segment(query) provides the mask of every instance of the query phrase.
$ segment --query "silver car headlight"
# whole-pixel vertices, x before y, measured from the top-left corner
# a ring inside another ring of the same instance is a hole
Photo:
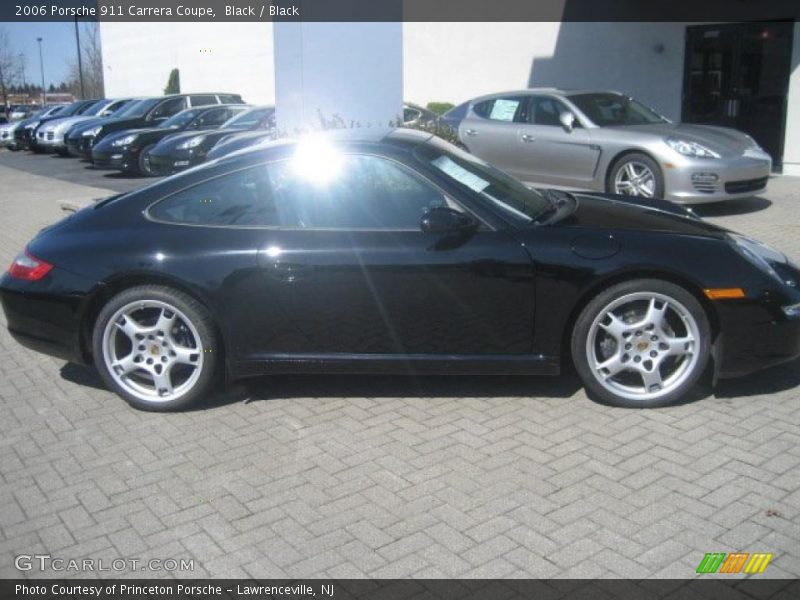
[[[739,234],[729,233],[728,236],[733,243],[733,247],[745,258],[760,269],[781,283],[794,288],[797,284],[794,280],[785,280],[777,271],[775,265],[787,265],[789,262],[788,258],[781,252],[763,243],[748,237]]]
[[[99,125],[84,131],[81,135],[85,137],[95,137],[99,134],[103,127]]]
[[[180,143],[177,147],[177,149],[189,149],[194,148],[200,145],[204,141],[206,136],[202,135],[198,135],[184,142]]]
[[[703,158],[720,158],[720,155],[699,143],[682,139],[675,137],[665,137],[665,143],[678,153],[685,156]]]
[[[114,140],[111,144],[112,146],[117,147],[124,146],[128,145],[132,143],[139,137],[135,134],[131,134],[124,137]]]

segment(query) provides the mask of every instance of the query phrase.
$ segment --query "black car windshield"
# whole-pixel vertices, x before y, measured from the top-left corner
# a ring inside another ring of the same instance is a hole
[[[71,116],[77,113],[84,105],[84,101],[78,101],[73,103],[66,106],[59,114],[61,116]]]
[[[93,104],[82,113],[85,116],[93,116],[98,115],[109,102],[109,101],[104,99],[100,100]]]
[[[550,208],[551,204],[547,198],[537,191],[526,187],[523,183],[452,145],[433,139],[414,149],[413,153],[417,159],[434,168],[457,184],[472,191],[514,217],[530,222]]]
[[[250,129],[254,128],[260,125],[264,125],[265,120],[270,119],[274,124],[274,108],[258,108],[247,110],[234,116],[221,125],[221,129],[229,128]]]
[[[622,94],[612,93],[582,93],[567,96],[593,123],[600,127],[611,126],[623,126],[662,123],[669,122],[666,118],[639,102]]]
[[[190,109],[182,111],[169,118],[159,125],[160,128],[181,128],[189,124],[194,119],[207,109],[205,108],[197,108],[195,109]]]
[[[136,118],[144,116],[147,112],[161,100],[161,98],[151,98],[145,99],[135,100],[126,105],[113,115],[117,118]]]

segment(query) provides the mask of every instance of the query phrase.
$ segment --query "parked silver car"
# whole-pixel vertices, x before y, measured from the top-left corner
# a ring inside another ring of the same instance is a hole
[[[712,202],[754,195],[765,190],[771,169],[771,157],[747,134],[722,127],[674,123],[637,101],[620,93],[605,91],[568,91],[553,89],[530,89],[478,97],[471,101],[465,116],[458,125],[459,138],[472,153],[529,184],[585,189],[619,194],[662,198],[683,203]]]

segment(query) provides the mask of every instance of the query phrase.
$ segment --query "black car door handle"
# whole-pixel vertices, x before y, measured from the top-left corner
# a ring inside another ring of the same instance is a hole
[[[288,282],[292,282],[310,277],[313,272],[313,268],[307,265],[292,263],[286,263],[276,262],[268,265],[268,270],[271,277],[279,281]]]

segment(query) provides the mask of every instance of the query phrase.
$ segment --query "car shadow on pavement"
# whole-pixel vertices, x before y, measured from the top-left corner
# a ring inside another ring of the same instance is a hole
[[[763,211],[771,206],[772,202],[765,198],[758,196],[752,197],[700,205],[695,205],[690,208],[700,217],[720,217],[746,214]]]
[[[572,398],[583,386],[573,369],[568,369],[563,375],[556,377],[516,376],[446,376],[308,375],[281,375],[261,377],[232,382],[187,410],[208,410],[235,403],[300,398],[480,398],[524,397]],[[677,404],[684,405],[700,401],[712,396],[721,399],[731,399],[779,393],[800,386],[800,359],[789,363],[743,377],[719,380],[713,388],[709,377],[705,377]],[[107,389],[95,368],[66,362],[60,370],[61,377],[66,381],[100,390]]]

